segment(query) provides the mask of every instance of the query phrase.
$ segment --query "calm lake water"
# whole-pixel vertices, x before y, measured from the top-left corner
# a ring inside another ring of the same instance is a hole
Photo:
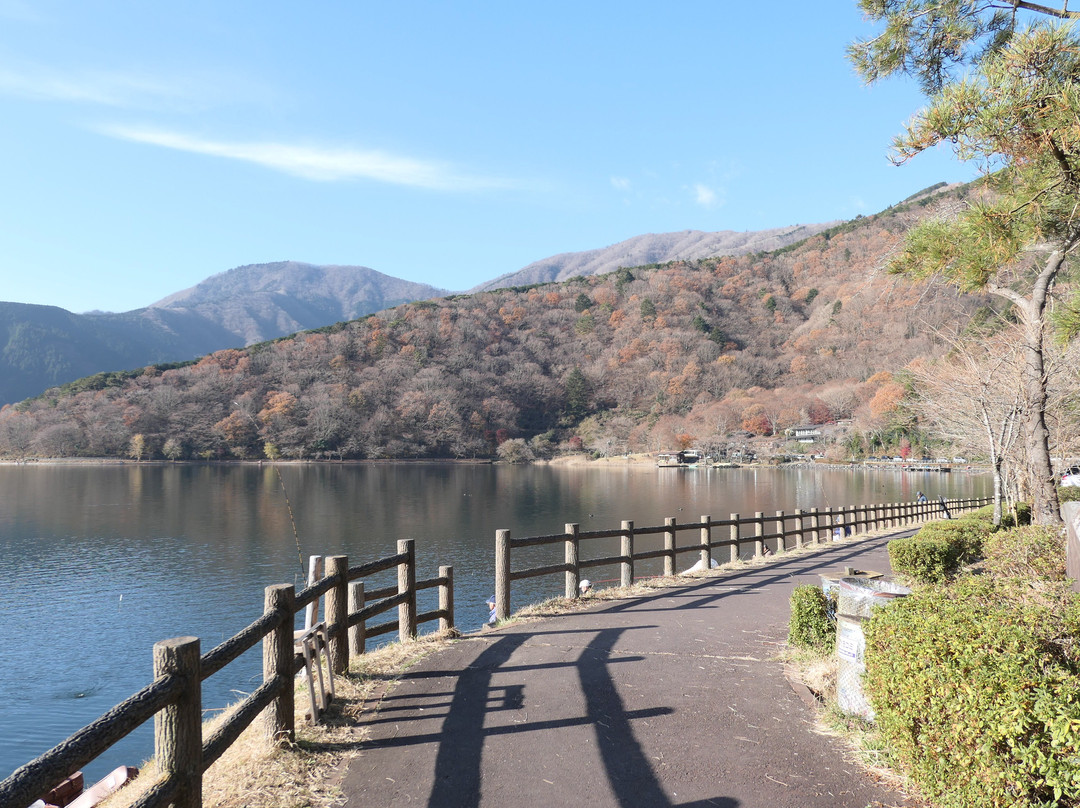
[[[665,516],[692,523],[705,513],[720,520],[732,514],[913,500],[920,489],[932,498],[988,495],[989,477],[960,474],[794,469],[682,469],[414,464],[265,466],[167,465],[84,465],[0,466],[0,610],[6,627],[0,662],[0,779],[64,739],[151,681],[153,643],[176,636],[198,635],[204,653],[260,615],[266,585],[304,582],[300,556],[347,554],[350,566],[396,553],[397,539],[415,538],[420,579],[436,576],[439,565],[454,565],[457,624],[463,630],[476,630],[488,616],[484,601],[493,591],[494,531],[509,527],[514,536],[549,535],[576,521],[583,530],[614,529],[627,519],[642,527],[662,524]],[[203,684],[204,705],[216,709],[257,687],[262,666],[258,647]],[[152,726],[147,725],[83,770],[90,782],[121,764],[138,765],[152,754]],[[514,608],[562,593],[561,575],[514,583],[511,596]],[[546,548],[514,564],[515,568],[561,561],[561,548]],[[583,545],[582,558],[611,554],[618,544],[607,547]],[[618,576],[618,569],[596,569],[589,576],[599,581]],[[382,579],[369,580],[368,589],[397,581],[392,570]],[[661,561],[638,570],[638,575],[659,572]],[[419,611],[436,608],[431,590]],[[690,554],[680,557],[680,569],[697,560]],[[695,541],[683,532],[680,545]]]

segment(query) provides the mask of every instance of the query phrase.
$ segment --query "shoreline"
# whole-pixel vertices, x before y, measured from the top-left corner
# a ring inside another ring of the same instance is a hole
[[[138,460],[127,458],[48,458],[0,459],[0,467],[13,466],[139,466],[156,467],[179,466],[293,466],[316,465],[351,466],[373,466],[398,464],[419,465],[472,465],[581,467],[633,469],[657,469],[657,453],[645,452],[598,458],[582,453],[517,464],[486,458],[394,458],[337,460],[329,459],[242,459],[238,458],[206,460],[199,459],[171,460],[164,459]],[[787,468],[804,467],[840,471],[863,470],[876,470],[930,473],[925,469],[912,469],[904,465],[797,461],[783,464],[757,463],[739,463],[737,468]],[[947,470],[957,474],[986,473],[986,467],[971,463]]]
[[[284,465],[333,465],[337,466],[406,464],[421,465],[516,465],[485,458],[466,459],[460,458],[394,458],[337,460],[331,459],[223,459],[205,460],[199,459],[169,460],[165,459],[137,460],[129,458],[112,458],[54,457],[47,458],[0,459],[0,466],[57,465],[124,465],[147,466],[198,465],[243,466]],[[595,459],[586,453],[562,456],[548,460],[535,460],[520,465],[582,466],[587,465],[655,467],[656,455],[649,453],[643,453]]]

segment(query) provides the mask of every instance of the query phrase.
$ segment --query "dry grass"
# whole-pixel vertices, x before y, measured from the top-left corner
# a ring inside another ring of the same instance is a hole
[[[372,709],[388,685],[419,659],[451,643],[459,634],[432,634],[406,644],[395,643],[363,655],[354,661],[349,675],[334,677],[335,699],[316,725],[304,717],[311,704],[304,678],[296,679],[296,741],[280,746],[268,743],[257,719],[205,774],[203,781],[203,805],[207,808],[327,808],[343,804],[344,798],[332,784],[334,772],[356,754],[365,734],[357,725],[362,711]],[[159,774],[152,759],[140,766],[140,777],[103,803],[103,808],[127,808],[153,786]],[[203,738],[207,737],[229,716],[229,709],[204,723]]]
[[[805,685],[822,705],[835,704],[837,697],[837,679],[838,663],[835,653],[822,653],[807,649],[799,649],[788,646],[780,656],[787,678]]]

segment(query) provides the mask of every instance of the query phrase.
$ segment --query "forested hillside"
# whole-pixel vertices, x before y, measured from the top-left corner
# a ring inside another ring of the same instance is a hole
[[[213,276],[195,286],[142,309],[121,313],[96,312],[79,315],[54,306],[0,303],[0,404],[38,395],[48,388],[100,372],[158,363],[188,360],[226,347],[238,347],[349,319],[401,303],[445,294],[445,290],[394,278],[361,266],[317,266],[292,261],[242,266]]]
[[[913,286],[881,273],[883,260],[913,220],[958,203],[956,191],[841,225],[781,251],[634,268],[552,284],[514,288],[403,305],[356,321],[238,350],[220,351],[187,366],[95,377],[0,412],[0,451],[9,456],[324,457],[491,457],[508,440],[540,456],[561,445],[608,453],[669,447],[689,438],[719,444],[741,430],[765,434],[799,422],[823,423],[838,418],[884,416],[904,391],[890,375],[914,360],[940,354],[935,328],[972,317],[987,301],[932,286]]]
[[[243,345],[243,340],[210,322],[167,311],[156,312],[152,317],[143,316],[144,310],[120,314],[75,314],[59,307],[0,302],[0,403],[14,402],[39,394],[48,388],[108,369],[125,368],[198,356],[223,347]]]

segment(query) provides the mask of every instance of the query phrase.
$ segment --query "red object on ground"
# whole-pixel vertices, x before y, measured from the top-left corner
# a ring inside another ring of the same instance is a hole
[[[40,798],[48,805],[56,808],[64,808],[83,792],[84,780],[82,771],[77,771]]]

